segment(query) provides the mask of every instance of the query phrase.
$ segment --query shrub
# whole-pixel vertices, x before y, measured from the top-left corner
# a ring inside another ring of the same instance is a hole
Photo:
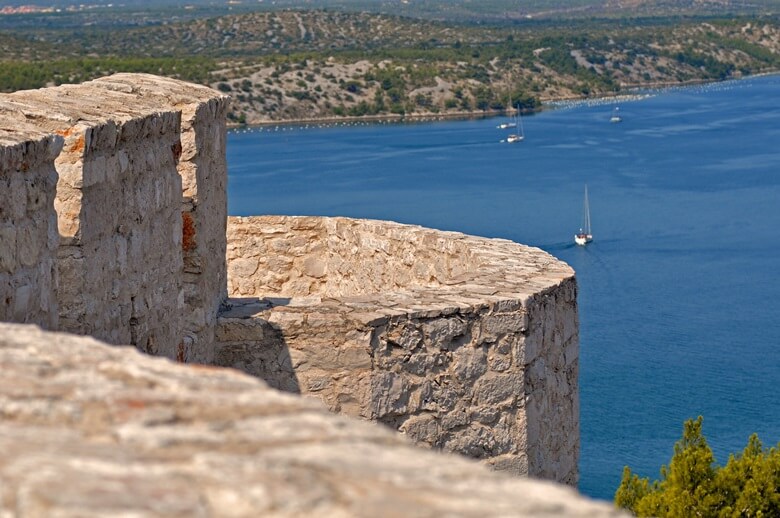
[[[740,456],[731,455],[726,465],[722,467],[715,465],[713,454],[702,433],[702,416],[689,420],[684,423],[683,437],[674,445],[674,453],[668,467],[661,466],[660,479],[650,483],[647,478],[641,478],[631,472],[629,467],[624,468],[622,479],[615,495],[615,504],[640,516],[671,517],[761,517],[780,516],[780,446],[765,450],[755,434],[751,436],[745,449]]]

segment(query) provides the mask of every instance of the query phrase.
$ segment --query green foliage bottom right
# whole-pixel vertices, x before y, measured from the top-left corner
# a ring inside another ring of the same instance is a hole
[[[660,479],[652,482],[633,473],[629,467],[624,468],[622,479],[615,495],[615,504],[639,516],[656,517],[780,517],[780,445],[769,449],[763,447],[756,434],[752,435],[741,455],[731,455],[725,466],[716,466],[712,451],[702,433],[702,419],[701,415],[695,420],[691,419],[685,422],[682,439],[675,444],[672,458],[668,466],[661,466]]]

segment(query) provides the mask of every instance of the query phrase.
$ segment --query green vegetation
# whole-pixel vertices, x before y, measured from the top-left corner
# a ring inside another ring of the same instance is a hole
[[[780,70],[780,21],[770,16],[732,19],[660,17],[606,19],[574,18],[476,24],[434,21],[363,12],[320,10],[264,10],[212,17],[198,17],[196,13],[212,13],[216,7],[200,7],[182,15],[173,10],[142,11],[118,11],[100,18],[92,12],[19,15],[14,25],[0,16],[0,92],[87,80],[118,71],[148,72],[203,83],[233,96],[231,121],[253,123],[311,118],[441,114],[451,116],[507,110],[509,101],[524,110],[537,109],[545,100],[622,94],[633,88],[718,80]],[[421,10],[437,8],[452,15],[456,9],[481,9],[487,21],[492,10],[508,9],[506,0],[443,3],[432,0],[411,3]],[[362,0],[333,0],[329,5],[350,9],[362,4]],[[554,0],[540,0],[526,5],[541,8],[564,5]],[[588,2],[565,4],[578,9]]]
[[[208,83],[215,65],[212,60],[188,58],[183,59],[167,58],[82,58],[32,62],[21,62],[15,61],[2,63],[2,71],[0,71],[0,91],[12,91],[37,88],[68,83],[78,83],[98,77],[120,72],[151,73],[201,83]]]
[[[648,479],[639,477],[626,467],[619,487],[615,496],[616,505],[631,511],[640,516],[685,518],[690,517],[780,517],[780,443],[777,447],[765,449],[755,434],[750,437],[747,445],[741,455],[731,455],[726,465],[721,467],[715,465],[714,456],[702,432],[702,416],[695,420],[688,420],[684,425],[683,438],[674,445],[674,453],[669,465],[661,467],[660,480],[650,483]]]
[[[212,17],[258,10],[273,11],[307,9],[315,2],[319,8],[347,12],[371,12],[400,15],[409,17],[477,23],[509,24],[530,20],[588,19],[595,17],[609,17],[615,19],[633,17],[699,15],[732,16],[767,12],[777,8],[776,0],[727,1],[649,0],[630,2],[612,2],[600,0],[481,0],[316,0],[277,0],[261,2],[215,2],[211,0],[188,0],[186,10],[181,10],[181,0],[157,0],[154,9],[174,19]],[[159,24],[161,17],[149,16],[145,1],[125,0],[119,4],[110,0],[91,0],[90,5],[103,4],[102,9],[84,9],[59,13],[58,23],[68,23],[74,26],[94,22],[98,17],[104,21],[107,16],[113,25],[140,25]],[[116,15],[118,11],[130,12],[136,16],[129,22],[127,16]],[[6,0],[6,4],[24,4],[27,0]]]

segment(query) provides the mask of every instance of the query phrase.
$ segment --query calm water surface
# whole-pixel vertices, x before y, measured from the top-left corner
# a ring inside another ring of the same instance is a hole
[[[766,446],[780,442],[780,129],[780,77],[772,76],[714,85],[656,92],[637,100],[621,101],[622,124],[609,124],[613,103],[573,104],[524,118],[526,142],[512,145],[499,142],[504,135],[493,120],[234,132],[228,138],[230,214],[336,215],[391,220],[492,237],[501,237],[540,247],[574,266],[580,287],[581,492],[611,500],[625,464],[645,476],[657,477],[660,465],[668,462],[685,419],[703,414],[705,432],[720,464],[745,446],[749,435],[756,431]],[[581,219],[583,188],[588,185],[595,242],[584,248],[571,244]]]

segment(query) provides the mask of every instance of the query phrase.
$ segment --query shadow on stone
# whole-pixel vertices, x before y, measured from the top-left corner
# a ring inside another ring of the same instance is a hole
[[[278,306],[285,306],[290,302],[290,298],[261,299],[257,297],[235,298],[231,297],[224,305],[220,312],[214,361],[215,365],[234,368],[259,378],[275,389],[296,394],[301,394],[298,378],[294,370],[289,350],[281,329],[275,324],[257,316],[259,312]]]

